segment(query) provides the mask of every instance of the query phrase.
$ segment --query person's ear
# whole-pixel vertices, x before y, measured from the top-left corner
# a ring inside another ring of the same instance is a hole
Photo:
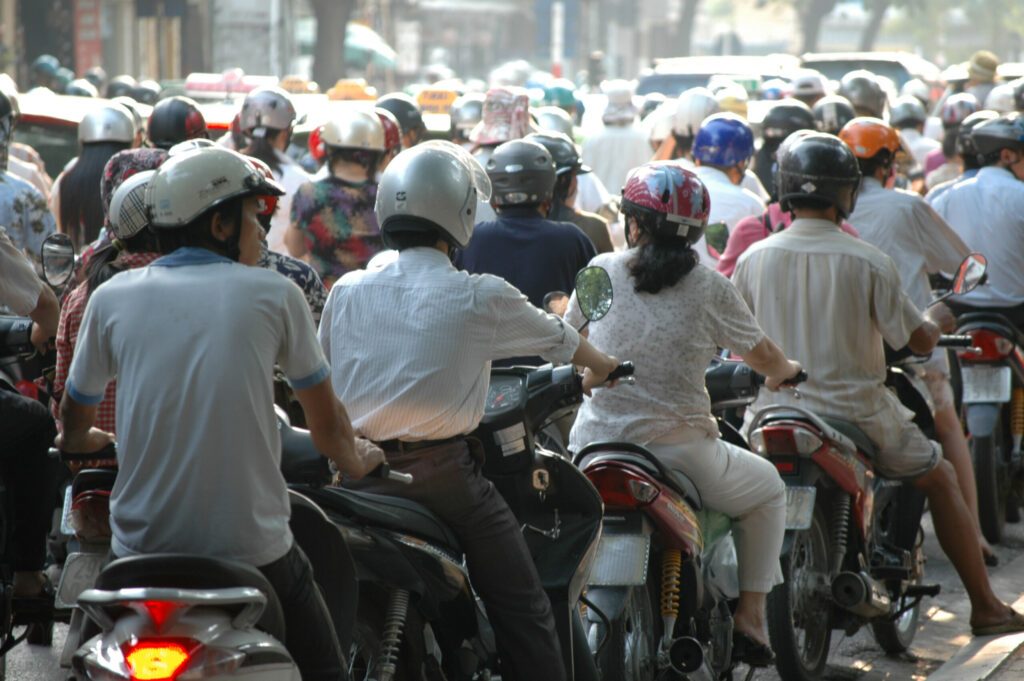
[[[214,239],[218,241],[225,242],[229,240],[234,234],[236,227],[233,223],[226,219],[225,214],[219,211],[215,211],[211,217],[210,228],[210,232]]]

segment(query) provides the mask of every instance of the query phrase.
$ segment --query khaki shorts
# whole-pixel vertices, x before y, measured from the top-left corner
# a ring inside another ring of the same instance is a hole
[[[885,409],[870,419],[858,420],[857,424],[876,446],[878,451],[874,463],[877,472],[884,477],[895,480],[912,480],[927,474],[939,464],[942,458],[940,446],[927,438],[917,425],[899,411]]]

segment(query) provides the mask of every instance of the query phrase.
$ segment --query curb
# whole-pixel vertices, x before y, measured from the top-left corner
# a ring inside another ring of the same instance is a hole
[[[946,662],[928,677],[928,681],[984,681],[994,675],[1000,668],[1024,643],[1024,632],[999,636],[974,637]],[[1014,561],[1006,567],[1006,575],[1020,575],[1020,569],[1024,564],[1024,556]],[[1019,611],[1024,610],[1024,595],[1013,602],[1013,607]]]

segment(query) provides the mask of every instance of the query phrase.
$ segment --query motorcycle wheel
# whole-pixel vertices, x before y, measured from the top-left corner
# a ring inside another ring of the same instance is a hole
[[[831,601],[829,578],[829,534],[826,514],[821,506],[816,506],[809,530],[795,530],[790,550],[782,554],[781,561],[784,583],[776,586],[768,596],[767,607],[769,638],[776,655],[776,666],[780,676],[788,681],[815,681],[821,678],[825,668],[830,648],[832,630],[828,605]]]
[[[656,635],[651,601],[645,586],[634,586],[629,588],[621,617],[611,621],[609,631],[603,622],[594,623],[596,630],[596,641],[604,641],[596,660],[603,681],[654,681],[656,670]]]
[[[991,436],[983,437],[972,437],[970,443],[972,458],[975,470],[980,522],[982,532],[987,541],[993,544],[1001,543],[1005,527],[1009,489],[1009,481],[1003,457],[1004,441],[1002,414],[996,420]]]
[[[894,621],[886,619],[875,620],[871,622],[871,627],[874,638],[881,648],[888,654],[898,654],[908,651],[917,631],[920,614],[921,602],[919,601],[914,607],[904,613]],[[920,532],[911,557],[912,563],[915,567],[915,573],[909,582],[918,585],[923,580],[925,560],[923,548],[923,532]],[[906,599],[900,598],[899,607],[904,607]]]
[[[352,634],[352,643],[348,653],[349,676],[350,681],[369,681],[380,677],[380,659],[386,599],[380,600],[370,597],[365,598],[361,595],[356,620]],[[395,673],[392,678],[396,681],[412,678],[407,672],[404,646],[407,644],[403,637],[403,647],[399,652]]]

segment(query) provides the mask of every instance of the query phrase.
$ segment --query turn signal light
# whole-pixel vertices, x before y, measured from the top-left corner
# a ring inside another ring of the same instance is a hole
[[[796,454],[808,456],[819,450],[823,445],[822,439],[816,434],[807,429],[790,425],[782,426],[774,426],[770,425],[758,429],[750,434],[749,439],[751,446],[760,455],[789,455]]]
[[[628,509],[633,509],[645,506],[654,501],[660,493],[659,488],[645,477],[626,469],[615,466],[598,466],[585,471],[586,475],[598,490],[604,502],[609,508]]]
[[[190,639],[145,639],[125,644],[124,655],[133,681],[174,681],[187,664],[199,643]]]

